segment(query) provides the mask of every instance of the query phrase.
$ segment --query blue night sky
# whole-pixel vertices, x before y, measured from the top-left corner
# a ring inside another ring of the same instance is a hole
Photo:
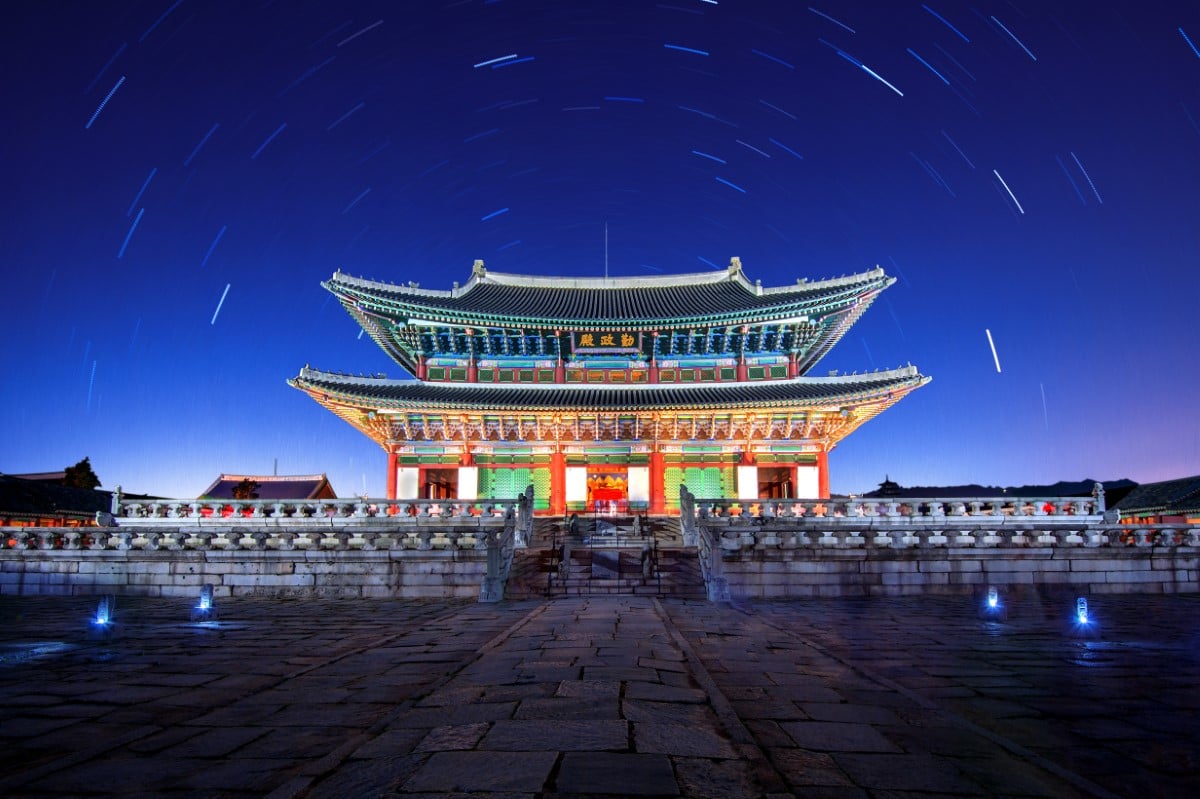
[[[740,255],[748,277],[769,286],[883,268],[898,279],[811,375],[915,364],[934,381],[852,435],[829,458],[834,493],[869,491],[888,474],[903,485],[1034,483],[1083,478],[1151,481],[1200,473],[1196,307],[1200,283],[1200,3],[1165,0],[1130,2],[825,0],[821,2],[481,2],[23,2],[6,6],[4,31],[3,218],[0,251],[6,282],[0,472],[51,471],[89,456],[105,486],[166,496],[196,496],[221,472],[327,473],[339,495],[384,495],[385,454],[372,443],[284,382],[307,363],[327,370],[402,375],[319,284],[335,271],[440,289],[467,280],[475,258],[495,271],[587,277],[605,273],[605,225],[611,276],[705,272]]]

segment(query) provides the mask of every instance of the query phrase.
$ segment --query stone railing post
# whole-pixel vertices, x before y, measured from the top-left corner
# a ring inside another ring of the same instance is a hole
[[[680,485],[680,520],[684,547],[698,546],[697,527],[695,512],[695,497],[685,486]]]

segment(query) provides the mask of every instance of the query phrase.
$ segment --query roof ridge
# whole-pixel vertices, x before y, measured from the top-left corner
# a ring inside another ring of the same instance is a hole
[[[364,287],[370,287],[420,296],[457,298],[466,295],[478,285],[490,285],[539,288],[618,291],[633,288],[654,288],[703,285],[731,282],[740,284],[750,293],[758,296],[793,292],[799,288],[808,291],[854,284],[887,276],[882,267],[832,278],[813,280],[798,277],[796,284],[763,287],[760,279],[752,283],[745,275],[740,259],[735,255],[725,270],[657,275],[601,276],[537,275],[489,271],[484,268],[482,261],[476,261],[471,276],[463,286],[456,281],[450,290],[422,288],[414,282],[404,284],[352,276],[338,269],[329,280],[322,284],[327,290],[333,282]]]

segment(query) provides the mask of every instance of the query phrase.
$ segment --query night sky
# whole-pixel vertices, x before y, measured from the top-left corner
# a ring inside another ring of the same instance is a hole
[[[740,255],[748,278],[775,285],[883,268],[898,279],[810,375],[916,365],[934,381],[852,435],[829,458],[834,493],[869,491],[887,475],[904,485],[1015,485],[1089,478],[1152,481],[1200,473],[1197,305],[1200,279],[1200,3],[1169,0],[1127,2],[826,0],[822,2],[526,2],[46,2],[31,0],[4,7],[1,260],[6,278],[0,472],[53,471],[89,456],[105,487],[164,496],[196,496],[221,472],[327,473],[338,495],[384,495],[386,457],[377,446],[284,382],[306,364],[340,372],[403,375],[318,283],[339,268],[352,275],[441,289],[467,280],[475,258],[500,272],[599,277],[608,274],[641,276],[713,270]]]

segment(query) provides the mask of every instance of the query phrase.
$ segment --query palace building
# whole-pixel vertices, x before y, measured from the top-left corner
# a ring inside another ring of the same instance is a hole
[[[305,368],[289,382],[379,444],[387,454],[388,498],[511,498],[533,484],[536,511],[554,514],[589,511],[678,512],[680,484],[697,496],[737,499],[829,497],[828,453],[855,429],[931,379],[911,367],[860,374],[813,377],[807,375],[893,280],[880,269],[840,278],[769,288],[747,280],[737,257],[725,271],[670,276],[594,278],[543,277],[488,272],[479,260],[466,284],[442,291],[366,280],[337,273],[323,284],[388,355],[413,376],[407,379],[351,376]]]

